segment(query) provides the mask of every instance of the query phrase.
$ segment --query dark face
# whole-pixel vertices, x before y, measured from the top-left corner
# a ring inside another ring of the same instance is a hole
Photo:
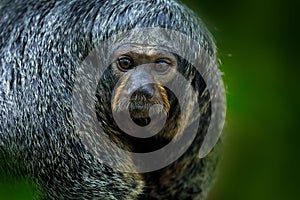
[[[128,44],[120,47],[114,51],[111,58],[112,64],[112,72],[121,78],[115,88],[116,88],[112,98],[112,111],[120,113],[129,111],[132,120],[139,126],[147,126],[150,122],[155,123],[160,121],[162,115],[168,115],[170,108],[170,101],[166,90],[163,86],[163,84],[171,81],[175,75],[178,65],[176,57],[174,55],[162,48],[132,44]]]
[[[167,87],[171,84],[178,83],[176,77],[178,72],[182,74],[182,69],[186,63],[183,63],[179,56],[172,53],[168,50],[159,46],[148,46],[133,44],[125,44],[113,50],[108,57],[110,65],[103,74],[98,84],[96,109],[99,122],[109,137],[118,145],[131,146],[133,152],[149,152],[160,149],[171,141],[177,133],[177,129],[181,120],[181,111],[176,95]],[[143,132],[136,132],[134,126],[143,127]],[[186,91],[185,86],[178,90]],[[147,133],[154,134],[150,136]]]

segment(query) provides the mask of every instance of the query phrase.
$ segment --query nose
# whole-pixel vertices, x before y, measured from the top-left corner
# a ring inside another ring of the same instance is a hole
[[[155,89],[154,84],[148,84],[144,85],[137,89],[139,90],[135,91],[145,96],[148,100],[152,98],[153,97],[155,93]]]

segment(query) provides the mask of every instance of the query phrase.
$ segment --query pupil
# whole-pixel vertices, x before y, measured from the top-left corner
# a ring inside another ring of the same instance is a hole
[[[131,67],[131,61],[128,59],[121,59],[119,62],[121,67],[125,69],[127,69]]]

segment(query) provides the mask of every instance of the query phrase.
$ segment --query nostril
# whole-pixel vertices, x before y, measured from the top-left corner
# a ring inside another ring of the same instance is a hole
[[[151,99],[154,95],[155,93],[155,89],[153,84],[147,84],[142,86],[136,91],[138,92],[145,96],[147,99]]]

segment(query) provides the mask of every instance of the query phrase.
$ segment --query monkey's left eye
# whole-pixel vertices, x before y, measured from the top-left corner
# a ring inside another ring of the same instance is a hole
[[[123,58],[118,59],[118,64],[119,68],[123,71],[126,71],[133,68],[134,67],[134,63],[132,59],[130,58],[125,57]]]
[[[170,63],[168,61],[164,60],[158,60],[157,62],[156,60],[155,66],[155,70],[158,72],[162,73],[168,71],[168,70],[170,67]]]

